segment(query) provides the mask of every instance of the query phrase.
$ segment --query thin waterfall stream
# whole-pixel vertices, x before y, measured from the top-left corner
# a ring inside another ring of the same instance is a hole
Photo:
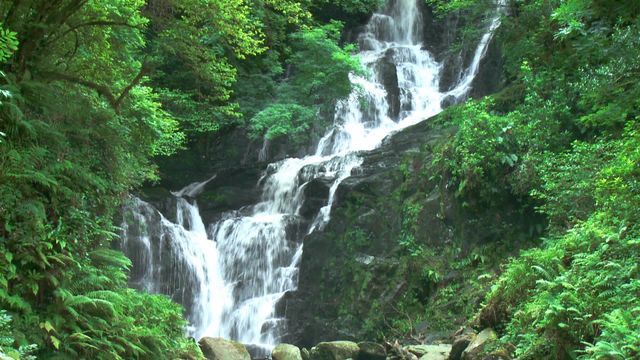
[[[227,213],[215,224],[203,224],[195,198],[207,182],[193,183],[175,193],[175,216],[170,220],[149,204],[134,197],[126,212],[122,235],[124,252],[133,260],[132,286],[151,292],[167,294],[185,307],[190,324],[189,334],[198,339],[205,336],[229,338],[267,350],[278,344],[285,320],[276,316],[276,305],[286,292],[296,289],[299,263],[303,249],[301,237],[315,231],[321,231],[330,219],[337,188],[363,162],[357,153],[374,149],[388,136],[394,132],[424,120],[440,112],[442,100],[448,95],[461,99],[467,95],[495,30],[499,25],[504,0],[498,0],[496,12],[478,45],[471,63],[456,86],[448,92],[440,92],[439,83],[442,67],[423,46],[424,24],[418,2],[423,0],[390,0],[379,12],[374,14],[359,37],[360,58],[369,76],[350,75],[355,91],[336,106],[334,124],[321,139],[314,153],[302,158],[290,158],[269,164],[259,184],[262,190],[261,200],[251,207]],[[311,181],[320,177],[332,181],[326,203],[302,231],[291,231],[303,223],[300,212],[304,202],[304,187]],[[394,65],[399,92],[395,113],[390,103],[382,69],[384,63]]]

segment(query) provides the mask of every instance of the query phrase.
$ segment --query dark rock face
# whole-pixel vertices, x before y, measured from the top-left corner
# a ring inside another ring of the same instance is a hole
[[[389,116],[393,119],[398,119],[400,111],[400,90],[398,82],[397,68],[393,61],[393,49],[389,49],[386,53],[381,62],[377,64],[380,83],[384,86],[387,91],[387,101],[389,105]]]
[[[454,246],[467,253],[495,238],[495,218],[507,221],[515,232],[526,233],[532,214],[518,212],[515,205],[507,203],[498,208],[469,210],[462,205],[463,200],[456,198],[446,175],[433,166],[433,150],[452,141],[456,128],[440,128],[427,121],[405,129],[386,139],[378,149],[361,154],[365,162],[338,188],[330,221],[322,232],[315,232],[304,238],[304,250],[300,266],[298,290],[288,294],[284,307],[288,326],[284,341],[308,347],[319,342],[337,339],[356,340],[367,339],[368,335],[361,319],[384,322],[385,313],[393,314],[395,305],[407,295],[427,300],[431,292],[438,290],[421,283],[419,271],[408,266],[406,251],[400,242],[406,231],[405,213],[408,205],[416,210],[415,219],[410,221],[414,241],[425,248],[434,249]],[[463,273],[446,274],[439,280],[441,285],[461,281]],[[458,325],[452,323],[449,333],[453,333]]]
[[[424,35],[426,48],[435,56],[436,60],[444,65],[441,73],[440,84],[441,91],[451,90],[463,76],[464,71],[471,63],[479,38],[472,41],[466,40],[459,50],[454,50],[463,35],[463,29],[468,25],[473,25],[474,28],[481,29],[486,26],[484,22],[484,17],[473,19],[469,14],[457,12],[451,13],[441,18],[434,15],[433,10],[425,6],[423,18],[425,19]],[[502,69],[503,63],[500,48],[496,45],[495,36],[480,64],[479,71],[472,85],[472,89],[469,95],[472,98],[480,98],[497,91],[503,86],[504,80]],[[446,98],[441,107],[445,108],[456,103]]]
[[[360,352],[358,356],[358,360],[384,360],[387,358],[386,349],[381,345],[376,343],[370,342],[359,342],[358,345],[360,349]]]
[[[370,309],[374,302],[381,304],[390,304],[406,291],[406,284],[396,281],[402,270],[400,264],[393,255],[398,249],[397,239],[401,230],[402,219],[398,201],[390,198],[404,180],[399,167],[408,154],[416,153],[424,146],[429,147],[451,134],[452,129],[433,130],[425,122],[406,129],[387,139],[382,147],[367,153],[363,153],[364,163],[352,177],[346,179],[338,189],[331,220],[323,232],[315,232],[304,239],[304,250],[300,268],[299,288],[287,301],[288,334],[284,341],[308,347],[321,341],[337,339],[362,339],[361,327],[362,309]],[[423,240],[430,242],[444,242],[452,235],[449,223],[454,221],[445,217],[440,217],[440,203],[443,199],[434,186],[432,195],[426,201],[423,226],[430,228]],[[343,270],[349,268],[349,263],[354,263],[376,280],[370,282],[364,298],[349,299],[355,294],[348,287],[359,280],[353,278],[354,274],[345,274]],[[349,316],[340,316],[338,307],[348,301],[356,301],[358,309],[349,309]]]
[[[503,69],[503,60],[498,43],[495,39],[490,43],[485,56],[481,61],[479,71],[472,83],[472,88],[470,94],[469,94],[471,98],[479,98],[496,92],[503,88],[505,81]]]
[[[467,347],[474,339],[476,337],[476,333],[470,328],[462,328],[454,334],[454,337],[451,351],[448,360],[460,360],[463,352]]]

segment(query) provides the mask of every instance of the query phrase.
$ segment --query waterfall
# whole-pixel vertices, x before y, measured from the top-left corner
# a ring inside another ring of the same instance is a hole
[[[378,13],[374,14],[359,37],[360,57],[369,76],[349,75],[355,90],[336,106],[334,124],[320,140],[314,153],[302,158],[289,158],[269,165],[259,183],[262,191],[260,202],[243,210],[226,213],[218,222],[205,227],[198,211],[197,203],[193,200],[208,182],[194,183],[175,193],[176,220],[172,223],[151,206],[136,198],[128,208],[123,230],[123,248],[133,261],[132,286],[148,291],[167,294],[185,306],[190,323],[189,333],[194,337],[215,336],[234,339],[268,352],[279,340],[285,321],[276,314],[276,305],[286,292],[296,290],[299,261],[302,253],[302,236],[315,231],[321,231],[330,219],[332,207],[338,187],[363,161],[358,152],[374,149],[391,133],[428,118],[441,111],[440,102],[447,95],[466,96],[493,33],[499,24],[499,13],[495,15],[477,48],[472,63],[457,86],[447,94],[439,91],[439,75],[442,67],[423,46],[423,23],[418,0],[390,0]],[[305,220],[300,214],[304,201],[304,189],[309,182],[320,177],[330,182],[327,201],[314,218]],[[266,142],[262,152],[268,151]],[[505,0],[498,0],[501,7]]]

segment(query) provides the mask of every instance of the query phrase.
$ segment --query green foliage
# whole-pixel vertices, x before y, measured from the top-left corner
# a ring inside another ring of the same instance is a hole
[[[638,271],[636,260],[640,253],[636,235],[629,233],[627,228],[612,228],[601,212],[562,237],[553,241],[545,248],[526,252],[510,266],[491,294],[484,315],[501,307],[510,313],[503,340],[517,345],[516,355],[521,359],[560,358],[570,354],[579,354],[582,346],[586,343],[592,344],[587,352],[579,357],[586,359],[600,358],[596,355],[604,349],[617,349],[623,358],[632,358],[638,355],[638,343],[624,341],[624,336],[611,339],[611,332],[628,334],[630,340],[634,339],[633,333],[637,333],[639,324],[625,320],[637,312],[638,302],[634,295],[638,290]]]
[[[383,1],[379,0],[350,0],[337,2],[333,2],[329,0],[316,0],[314,6],[325,7],[329,5],[337,6],[342,11],[349,15],[362,14],[369,14],[373,12],[382,6]]]
[[[2,325],[3,349],[10,356],[57,358],[125,359],[200,356],[196,345],[185,338],[182,309],[165,298],[136,292],[127,288],[129,261],[119,252],[110,249],[119,231],[113,224],[122,201],[133,187],[156,177],[152,156],[173,153],[185,139],[174,117],[162,108],[156,90],[146,85],[149,65],[141,53],[146,44],[142,30],[149,22],[140,14],[144,1],[90,2],[68,0],[51,7],[49,1],[26,1],[0,5],[0,11],[8,27],[15,31],[20,44],[2,72],[0,111],[0,168],[0,267],[0,305],[13,319],[9,327]]]
[[[503,342],[513,344],[518,359],[625,359],[638,357],[638,271],[637,260],[640,256],[637,205],[640,199],[638,166],[638,121],[640,113],[638,93],[640,10],[636,2],[571,0],[567,1],[513,1],[513,16],[506,18],[498,36],[505,50],[505,70],[512,83],[501,94],[448,109],[439,121],[458,128],[454,141],[439,148],[434,160],[466,205],[476,209],[500,205],[502,199],[516,199],[520,207],[532,206],[547,218],[550,225],[544,246],[526,251],[510,262],[495,284],[477,319],[481,327],[492,326],[501,332]]]
[[[15,347],[15,340],[11,332],[10,326],[12,319],[5,310],[0,310],[0,356],[4,358],[19,360],[35,360],[36,358],[31,355],[38,348],[34,344]]]
[[[408,201],[403,207],[402,216],[402,231],[401,229],[399,245],[413,257],[419,257],[423,255],[424,249],[422,245],[417,243],[414,235],[419,223],[419,218],[423,209],[421,203]]]
[[[264,36],[260,23],[254,20],[250,4],[244,0],[222,1],[191,0],[160,2],[146,9],[146,14],[151,20],[153,25],[150,40],[151,54],[158,69],[153,78],[154,85],[161,89],[161,100],[167,110],[180,121],[185,130],[191,133],[216,131],[239,118],[238,105],[231,101],[232,93],[232,86],[236,79],[236,69],[232,61],[256,55],[265,51]]]
[[[11,57],[18,47],[18,41],[16,35],[18,35],[14,32],[3,28],[0,22],[0,63],[4,62]]]
[[[250,134],[254,137],[264,136],[268,140],[287,135],[291,135],[300,142],[307,140],[310,129],[324,124],[322,115],[331,113],[339,99],[347,97],[352,90],[348,75],[352,72],[362,72],[359,60],[351,55],[354,50],[353,46],[340,47],[338,43],[343,24],[336,21],[326,25],[296,32],[290,35],[291,53],[286,63],[291,69],[291,75],[278,83],[270,86],[274,95],[273,100],[264,108],[258,111],[249,121]],[[276,67],[274,73],[278,75],[281,69]]]
[[[474,7],[474,5],[477,6],[477,2],[472,0],[426,0],[427,4],[433,7],[436,12],[442,14],[463,10],[469,9]]]
[[[271,140],[283,136],[291,135],[296,138],[300,137],[308,131],[315,118],[315,114],[312,109],[296,104],[274,104],[259,112],[252,118],[250,127],[252,134],[256,137],[264,133],[264,139]]]

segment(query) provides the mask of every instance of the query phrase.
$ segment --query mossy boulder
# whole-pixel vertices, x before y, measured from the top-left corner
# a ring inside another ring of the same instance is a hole
[[[385,360],[387,357],[386,351],[383,345],[377,343],[371,342],[359,342],[358,345],[360,349],[360,354],[359,352],[358,360]]]
[[[484,355],[487,345],[498,340],[497,335],[493,329],[488,328],[481,331],[473,340],[467,347],[463,352],[461,358],[463,360],[479,360],[484,359]]]
[[[448,360],[460,360],[463,352],[475,338],[476,334],[472,329],[467,327],[463,327],[454,334],[454,338],[451,351],[449,355]]]
[[[409,352],[419,357],[420,360],[447,360],[448,356],[451,351],[451,345],[447,344],[440,344],[438,345],[412,345],[405,347]]]
[[[278,344],[273,350],[271,355],[273,360],[303,360],[300,349],[294,345],[286,344]]]
[[[200,340],[199,344],[204,356],[208,360],[252,360],[245,346],[240,343],[226,339],[205,337]]]
[[[310,360],[339,360],[356,359],[360,351],[360,347],[355,342],[345,341],[334,341],[332,342],[324,342],[320,343],[311,349],[310,354]]]

